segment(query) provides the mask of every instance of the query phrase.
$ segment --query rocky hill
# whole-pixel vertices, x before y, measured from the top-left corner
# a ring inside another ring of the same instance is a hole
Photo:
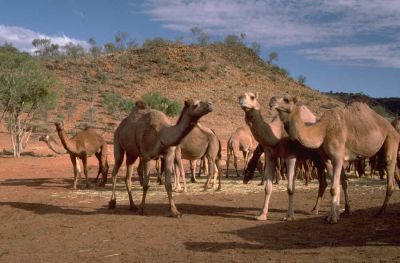
[[[216,109],[202,120],[204,124],[216,130],[220,136],[225,140],[236,127],[244,125],[244,115],[238,104],[238,96],[245,91],[259,92],[265,118],[272,116],[267,107],[267,103],[272,96],[289,93],[297,96],[315,112],[319,114],[327,109],[335,107],[343,103],[299,83],[288,76],[286,72],[277,66],[267,64],[251,50],[242,45],[211,44],[206,46],[163,43],[154,43],[145,47],[117,53],[105,54],[95,58],[88,56],[76,59],[55,59],[43,61],[45,67],[52,71],[63,84],[64,90],[60,94],[58,108],[47,117],[50,124],[55,118],[64,117],[66,124],[71,128],[75,128],[85,122],[89,122],[98,127],[103,129],[110,138],[112,133],[126,113],[113,111],[108,102],[112,98],[133,101],[150,92],[158,92],[170,99],[176,100],[181,103],[187,98],[208,100],[214,103]]]

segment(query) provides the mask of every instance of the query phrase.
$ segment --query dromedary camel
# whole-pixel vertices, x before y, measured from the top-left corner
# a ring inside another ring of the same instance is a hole
[[[46,143],[46,144],[50,150],[57,154],[67,154],[67,152],[60,142],[57,141],[56,138],[49,134],[46,134],[39,137],[39,141]],[[81,167],[79,163],[79,159],[77,158],[76,157],[77,165],[77,170],[78,176],[80,179],[81,175]],[[97,181],[100,173],[99,173],[96,178],[96,182]]]
[[[87,158],[94,154],[99,161],[99,170],[102,174],[102,179],[101,186],[105,186],[107,179],[108,168],[107,155],[107,145],[105,141],[102,136],[98,134],[92,129],[87,129],[76,134],[73,138],[69,138],[64,130],[64,126],[63,122],[56,122],[55,125],[60,139],[63,146],[70,156],[71,161],[73,165],[74,173],[74,178],[73,189],[77,189],[78,174],[78,170],[79,162],[76,162],[78,158],[82,160],[83,168],[86,180],[86,187],[89,188],[90,186],[88,179]],[[96,179],[97,180],[99,173]]]
[[[227,148],[226,171],[226,177],[228,177],[229,165],[231,156],[233,155],[233,160],[236,173],[237,177],[241,177],[240,176],[237,169],[237,161],[239,157],[239,152],[242,152],[244,161],[244,170],[246,169],[249,158],[251,158],[252,154],[255,150],[258,144],[254,138],[249,128],[247,127],[238,127],[235,131],[230,137],[227,143]]]
[[[340,193],[339,180],[344,161],[356,159],[362,157],[370,157],[374,155],[382,148],[384,152],[387,175],[387,188],[385,200],[378,214],[383,214],[390,198],[394,187],[393,182],[395,170],[397,152],[399,145],[400,137],[391,124],[384,118],[372,110],[365,103],[355,102],[343,109],[334,109],[326,111],[318,122],[314,124],[305,125],[301,118],[301,110],[302,106],[298,106],[296,97],[284,96],[286,97],[275,97],[271,99],[270,106],[278,110],[280,117],[284,123],[291,139],[298,141],[305,147],[315,149],[319,149],[324,159],[332,161],[333,167],[333,173],[331,189],[332,203],[330,215],[325,219],[329,223],[336,223],[339,219],[339,213]]]
[[[400,134],[400,116],[396,118],[392,121],[392,124],[396,131]],[[400,146],[398,150],[397,161],[397,165],[400,170]]]
[[[308,150],[296,142],[291,141],[286,133],[282,122],[277,115],[271,123],[266,123],[263,118],[260,111],[260,106],[258,100],[258,94],[247,92],[239,97],[239,103],[245,114],[245,120],[252,132],[255,138],[263,147],[265,151],[265,176],[266,180],[265,187],[265,194],[264,205],[259,216],[256,217],[257,220],[267,220],[269,201],[272,191],[272,182],[274,173],[274,169],[277,158],[284,158],[287,168],[287,178],[288,182],[287,189],[289,197],[289,201],[287,214],[284,220],[294,220],[293,197],[295,186],[294,174],[295,170],[296,159],[306,158],[310,158],[314,160],[318,169],[319,188],[317,201],[313,209],[317,214],[321,200],[326,187],[326,181],[324,171],[324,167],[316,151]],[[302,122],[309,123],[315,122],[315,117],[307,107],[303,106],[301,110],[302,116]],[[343,185],[346,201],[346,213],[350,214],[350,207],[348,202],[347,189],[347,182],[344,175],[342,185]],[[248,181],[248,178],[243,179]]]
[[[148,189],[149,175],[149,165],[150,161],[157,158],[162,154],[165,167],[165,187],[169,201],[171,215],[175,217],[181,216],[176,207],[172,195],[171,176],[173,172],[173,166],[174,156],[173,147],[179,144],[182,140],[195,126],[200,117],[212,111],[212,106],[210,102],[187,100],[184,104],[181,114],[175,126],[164,113],[156,110],[148,109],[146,104],[141,101],[136,102],[135,106],[130,115],[124,119],[114,133],[114,151],[115,165],[112,174],[113,181],[112,194],[109,204],[109,208],[116,208],[116,196],[115,191],[117,174],[126,154],[126,159],[127,171],[125,181],[130,203],[130,210],[136,210],[137,208],[133,201],[131,190],[131,180],[133,164],[139,156],[143,163],[143,190],[142,201],[140,205],[140,214],[144,213],[145,200]]]
[[[177,172],[175,182],[177,190],[181,189],[179,181],[179,174],[181,175],[184,185],[184,193],[187,189],[186,186],[185,173],[184,168],[182,163],[182,159],[193,161],[207,157],[209,173],[208,174],[207,180],[204,186],[204,190],[207,191],[211,179],[215,178],[215,174],[218,173],[219,181],[219,185],[217,190],[221,190],[221,176],[222,172],[220,164],[221,156],[221,144],[216,134],[210,129],[198,123],[187,135],[176,148],[176,159],[178,172]],[[214,188],[215,181],[214,179],[212,185]]]

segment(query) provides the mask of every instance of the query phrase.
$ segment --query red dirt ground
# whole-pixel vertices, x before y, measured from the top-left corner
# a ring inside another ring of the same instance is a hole
[[[254,221],[252,217],[258,213],[263,199],[263,191],[256,180],[245,186],[234,178],[223,181],[223,191],[200,192],[201,184],[191,185],[188,194],[174,194],[177,206],[184,216],[180,219],[166,217],[168,210],[166,193],[152,180],[144,217],[129,211],[126,192],[121,179],[118,186],[117,207],[114,211],[106,208],[111,194],[109,183],[104,189],[93,186],[90,190],[71,191],[72,171],[68,156],[60,156],[56,158],[42,158],[26,156],[17,159],[0,156],[0,262],[217,262],[316,261],[400,261],[400,195],[398,189],[394,192],[386,215],[382,218],[372,217],[384,200],[385,183],[377,179],[352,179],[350,183],[350,195],[353,212],[352,217],[342,218],[337,225],[327,225],[323,221],[329,209],[329,199],[327,190],[320,215],[309,215],[316,195],[316,181],[305,188],[302,182],[297,182],[298,187],[295,196],[296,222],[281,222],[287,207],[287,197],[284,182],[275,188],[270,204],[269,220],[265,222]],[[90,178],[96,175],[96,161],[90,160]],[[136,177],[134,197],[137,203],[141,196]],[[33,144],[32,148],[40,152],[46,152],[39,144]],[[125,172],[120,170],[120,179]]]

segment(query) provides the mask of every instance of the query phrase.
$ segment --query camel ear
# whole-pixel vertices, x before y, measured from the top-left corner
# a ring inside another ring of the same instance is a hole
[[[140,109],[146,109],[148,107],[146,103],[147,102],[141,101],[143,100],[139,100],[135,102],[135,106]]]
[[[257,100],[259,98],[259,94],[260,93],[256,92],[255,97]]]
[[[189,107],[193,105],[194,103],[195,102],[191,99],[189,99],[185,101],[185,107]]]

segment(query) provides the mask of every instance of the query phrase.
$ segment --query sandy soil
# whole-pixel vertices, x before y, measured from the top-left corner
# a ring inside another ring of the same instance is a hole
[[[287,206],[287,196],[284,181],[275,187],[270,206],[269,221],[257,222],[252,219],[259,211],[263,198],[263,190],[257,178],[248,185],[244,185],[235,178],[223,181],[223,191],[202,192],[200,184],[189,184],[189,194],[175,194],[177,207],[184,214],[181,219],[169,218],[166,194],[162,186],[157,186],[153,177],[144,217],[129,211],[127,197],[122,178],[124,170],[120,171],[116,210],[109,210],[107,206],[111,193],[109,184],[104,188],[72,190],[72,171],[68,156],[61,156],[54,158],[42,158],[26,156],[16,159],[2,156],[0,162],[0,262],[220,262],[313,261],[400,261],[400,195],[398,189],[394,192],[386,215],[382,218],[373,217],[383,201],[386,183],[376,178],[351,179],[350,186],[351,205],[354,212],[351,217],[343,218],[335,225],[326,225],[323,220],[329,209],[329,198],[327,190],[320,215],[313,215],[309,213],[314,203],[317,185],[316,180],[306,187],[298,180],[295,198],[296,222],[282,222]],[[134,187],[135,202],[139,202],[142,194],[136,177]],[[89,174],[92,179],[96,173],[96,162],[92,157]],[[33,144],[32,149],[45,154],[45,149],[39,144]]]

